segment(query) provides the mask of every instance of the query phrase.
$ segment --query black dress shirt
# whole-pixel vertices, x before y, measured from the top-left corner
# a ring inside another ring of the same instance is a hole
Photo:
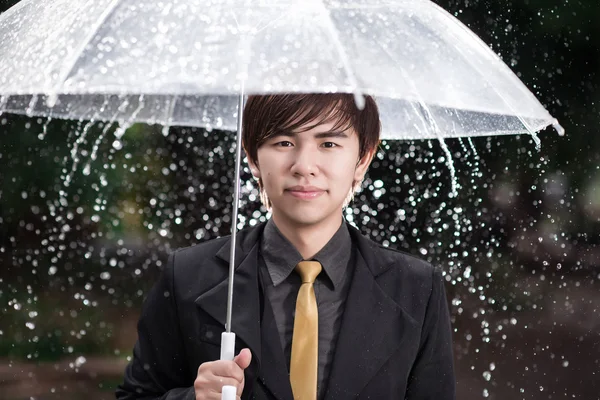
[[[315,281],[314,286],[318,309],[319,336],[318,345],[318,379],[317,384],[318,398],[322,399],[324,395],[348,292],[354,268],[354,261],[352,241],[345,221],[343,221],[337,232],[311,260],[319,261],[324,268]],[[262,271],[265,294],[271,304],[286,360],[289,373],[295,309],[297,294],[302,283],[300,276],[293,270],[303,258],[295,248],[280,232],[273,221],[269,220],[265,227],[260,248],[263,262]]]

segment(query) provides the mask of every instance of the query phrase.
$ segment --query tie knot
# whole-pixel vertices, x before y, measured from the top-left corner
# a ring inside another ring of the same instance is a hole
[[[315,279],[319,274],[321,272],[322,268],[321,264],[317,261],[302,261],[296,266],[296,270],[301,277],[303,283],[314,283]]]

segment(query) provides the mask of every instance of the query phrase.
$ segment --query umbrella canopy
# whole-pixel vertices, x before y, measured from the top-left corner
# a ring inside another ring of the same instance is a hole
[[[384,139],[419,139],[535,132],[553,123],[561,134],[560,126],[496,54],[454,17],[428,0],[364,0],[351,2],[327,0],[275,1],[217,0],[164,0],[159,2],[142,0],[24,0],[0,17],[0,111],[65,118],[119,121],[126,125],[139,122],[236,130],[239,93],[352,92],[360,105],[362,93],[375,96],[379,105]]]

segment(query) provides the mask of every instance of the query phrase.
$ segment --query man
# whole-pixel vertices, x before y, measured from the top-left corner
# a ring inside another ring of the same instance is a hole
[[[222,385],[235,385],[240,399],[375,399],[444,400],[456,398],[450,322],[441,272],[418,258],[380,246],[367,239],[343,220],[343,209],[361,183],[379,143],[380,125],[376,103],[368,96],[363,111],[356,108],[352,95],[343,94],[250,96],[244,111],[243,142],[253,175],[258,179],[263,204],[271,210],[272,218],[267,222],[239,233],[236,260],[232,330],[237,336],[237,355],[234,361],[219,361],[220,338],[226,316],[229,237],[216,239],[173,253],[159,281],[147,297],[138,326],[138,339],[122,385],[117,389],[117,399],[219,399]]]

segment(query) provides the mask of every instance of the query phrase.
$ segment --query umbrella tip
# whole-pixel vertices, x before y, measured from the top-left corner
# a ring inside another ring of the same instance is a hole
[[[552,125],[560,137],[565,135],[565,130],[559,123],[557,119],[554,119],[552,123]]]
[[[365,106],[365,100],[364,96],[360,93],[358,92],[354,92],[354,99],[356,106],[359,110],[363,110]]]

